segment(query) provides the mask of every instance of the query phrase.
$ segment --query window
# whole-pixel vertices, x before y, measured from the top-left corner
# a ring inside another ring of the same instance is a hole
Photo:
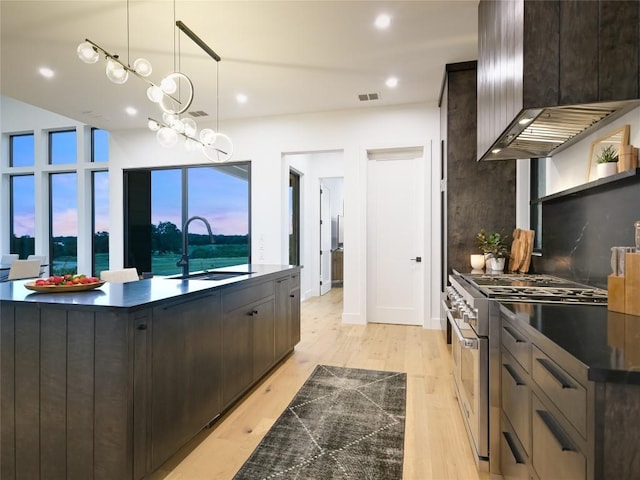
[[[538,200],[546,194],[546,171],[545,167],[546,163],[546,158],[532,158],[530,162],[530,229],[536,232],[534,243],[534,249],[538,251],[542,251],[542,203]]]
[[[77,273],[77,241],[78,227],[77,204],[77,173],[55,173],[50,175],[50,229],[51,233],[50,244],[50,268],[51,274],[59,275],[69,273]]]
[[[224,165],[186,167],[163,169],[125,171],[125,262],[127,267],[136,267],[141,272],[150,270],[155,274],[165,275],[181,273],[181,268],[176,265],[182,253],[182,228],[187,219],[193,216],[201,216],[208,221],[214,234],[214,242],[212,244],[204,223],[196,220],[189,224],[188,234],[190,265],[190,272],[226,266],[250,263],[250,167],[248,162]]]
[[[22,135],[14,135],[10,136],[10,154],[9,165],[12,167],[17,167],[34,166],[35,153],[34,152],[34,134],[24,134]]]
[[[10,252],[19,254],[21,259],[25,259],[30,254],[34,254],[35,250],[35,187],[33,175],[10,176]]]
[[[53,165],[77,163],[77,154],[76,133],[75,129],[67,131],[49,132],[49,163]]]
[[[92,215],[93,238],[92,253],[92,271],[94,276],[99,276],[100,272],[109,269],[109,179],[108,171],[96,171],[92,173],[92,190],[93,194]]]
[[[107,162],[109,158],[109,135],[107,131],[99,129],[93,128],[91,131],[92,151],[92,155],[91,162]]]

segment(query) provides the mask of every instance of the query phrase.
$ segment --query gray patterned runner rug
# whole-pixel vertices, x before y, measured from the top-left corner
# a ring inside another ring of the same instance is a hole
[[[406,392],[406,373],[389,372],[318,365],[282,414],[234,478],[238,480],[280,479],[293,480],[368,479],[375,480],[398,480],[402,479]]]

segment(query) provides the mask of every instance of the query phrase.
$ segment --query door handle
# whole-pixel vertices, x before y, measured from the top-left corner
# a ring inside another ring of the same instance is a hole
[[[421,263],[422,261],[422,257],[419,256],[417,257],[409,259],[412,261],[416,261],[417,263]]]

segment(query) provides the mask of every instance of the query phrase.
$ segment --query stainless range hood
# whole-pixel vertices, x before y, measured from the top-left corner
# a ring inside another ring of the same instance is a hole
[[[507,160],[529,158],[544,158],[559,152],[583,138],[587,135],[640,105],[640,100],[611,102],[564,106],[524,110],[510,125],[480,160]]]
[[[481,161],[547,157],[559,152],[603,126],[640,105],[640,79],[638,75],[640,48],[638,21],[640,17],[640,0],[610,0],[577,1],[547,0],[480,0],[478,8],[477,133],[477,159]]]

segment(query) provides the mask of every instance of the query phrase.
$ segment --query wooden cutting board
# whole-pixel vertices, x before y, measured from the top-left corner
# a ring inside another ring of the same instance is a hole
[[[534,231],[530,230],[524,230],[516,228],[513,233],[512,238],[513,238],[509,263],[509,271],[514,272],[526,273],[529,269],[533,247]]]

